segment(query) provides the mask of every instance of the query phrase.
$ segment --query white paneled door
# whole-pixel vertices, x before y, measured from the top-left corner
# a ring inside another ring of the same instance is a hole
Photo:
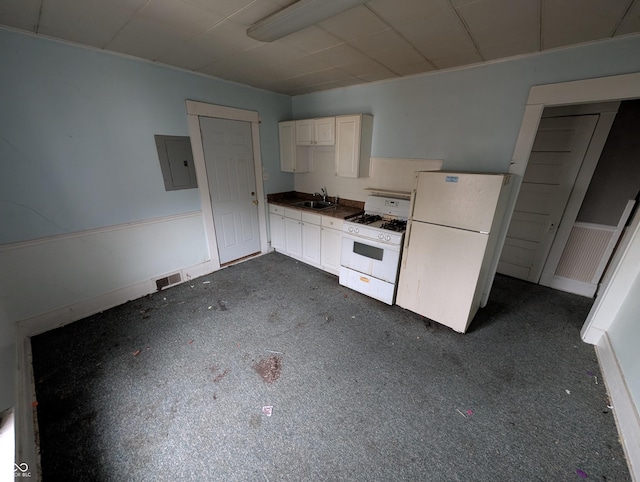
[[[598,114],[550,118],[543,118],[540,123],[504,244],[498,268],[499,273],[538,283],[558,228],[589,145],[598,120]]]
[[[200,125],[216,240],[221,264],[236,260],[260,251],[258,209],[252,141],[251,126],[249,122],[206,117],[200,117]]]

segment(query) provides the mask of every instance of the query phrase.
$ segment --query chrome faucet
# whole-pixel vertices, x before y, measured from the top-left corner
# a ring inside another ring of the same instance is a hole
[[[326,188],[327,187],[321,189],[321,191],[323,193],[316,192],[315,191],[314,196],[318,196],[322,198],[323,202],[326,202],[327,197],[327,193]]]

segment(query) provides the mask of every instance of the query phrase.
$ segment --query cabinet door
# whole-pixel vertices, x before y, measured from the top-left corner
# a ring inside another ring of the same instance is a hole
[[[323,227],[321,234],[321,266],[324,270],[336,275],[339,275],[340,267],[342,232],[339,230]]]
[[[313,223],[302,221],[302,260],[310,265],[320,266],[321,244],[321,228],[319,224],[311,224]]]
[[[303,120],[295,121],[295,128],[296,144],[303,146],[309,146],[314,144],[314,123],[313,119]]]
[[[323,118],[314,119],[314,145],[335,145],[335,117],[329,117]]]
[[[283,122],[279,123],[280,162],[281,171],[286,172],[295,172],[296,162],[295,126],[295,122],[292,121],[288,122]]]
[[[271,244],[272,248],[279,252],[284,253],[286,252],[285,241],[285,233],[284,216],[278,214],[270,213],[270,224]]]
[[[284,218],[285,236],[285,248],[288,255],[295,258],[300,259],[302,252],[301,221],[297,219],[293,219],[286,217]]]
[[[360,155],[360,148],[361,118],[358,114],[353,116],[340,116],[336,118],[336,169],[338,176],[356,178],[360,175],[358,171]]]

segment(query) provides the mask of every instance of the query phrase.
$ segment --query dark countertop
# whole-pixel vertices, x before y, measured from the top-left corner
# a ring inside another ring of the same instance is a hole
[[[267,202],[271,204],[276,204],[291,208],[337,218],[345,219],[362,213],[364,209],[364,202],[356,201],[345,199],[339,199],[338,206],[320,210],[302,207],[292,205],[307,200],[319,200],[319,197],[310,194],[292,191],[267,195]],[[335,197],[326,197],[328,201],[335,202]]]

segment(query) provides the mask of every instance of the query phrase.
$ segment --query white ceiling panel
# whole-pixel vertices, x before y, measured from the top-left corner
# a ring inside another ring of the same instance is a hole
[[[402,25],[433,16],[452,9],[452,7],[448,0],[404,0],[400,6],[398,0],[373,0],[367,3],[367,6],[381,16],[394,27],[398,27]]]
[[[171,0],[151,0],[122,28],[105,48],[149,59],[156,60],[174,50],[178,46],[219,23],[223,19],[220,15],[205,11],[183,1]]]
[[[426,62],[425,57],[414,47],[401,36],[394,29],[388,29],[383,31],[356,39],[352,40],[350,44],[374,60],[379,62],[395,74],[402,74],[403,71],[412,70],[409,66],[421,65]]]
[[[200,8],[182,0],[149,0],[147,4],[139,11],[137,17],[157,23],[176,32],[183,32],[185,36],[193,36],[215,25],[224,19],[224,16],[214,12]]]
[[[432,71],[436,69],[435,65],[431,62],[424,61],[419,63],[398,65],[395,70],[400,76],[404,76],[417,74]]]
[[[42,0],[2,0],[0,3],[0,24],[10,26],[14,28],[35,32],[38,25]]]
[[[387,29],[388,27],[381,19],[370,10],[364,6],[358,6],[336,16],[323,21],[318,24],[321,28],[334,35],[344,40],[348,40]]]
[[[39,33],[76,42],[102,48],[110,42],[120,29],[128,23],[136,14],[139,9],[144,6],[147,0],[115,0],[108,2],[100,0],[85,0],[81,2],[74,0],[57,0],[53,1],[45,1],[43,5],[39,29]]]
[[[437,69],[444,69],[474,64],[482,61],[480,57],[477,53],[473,52],[459,54],[447,56],[439,58],[432,59],[431,61]]]
[[[283,62],[275,65],[274,68],[277,68],[280,73],[279,79],[286,79],[291,78],[318,71],[325,70],[331,67],[331,64],[316,58],[305,57],[305,58]]]
[[[296,94],[456,67],[574,44],[607,39],[615,35],[640,35],[640,0],[373,0],[273,42],[259,42],[246,36],[247,28],[264,18],[293,4],[299,0],[0,0],[0,26],[6,26],[139,57],[278,92]]]
[[[275,0],[254,0],[245,7],[239,10],[232,15],[231,19],[236,23],[244,26],[244,29],[254,24],[260,20],[281,10],[285,5]],[[219,4],[223,0],[217,0],[219,1],[209,3]],[[291,0],[287,0],[289,4],[293,2]],[[209,1],[207,0],[199,0],[202,1]]]
[[[640,31],[640,0],[635,0],[633,4],[629,9],[626,14],[615,33],[615,35],[621,35],[632,34]]]
[[[222,55],[213,56],[211,52],[207,50],[203,50],[199,48],[191,42],[186,42],[166,52],[157,59],[160,62],[190,70],[196,71],[220,59]]]
[[[259,42],[244,35],[243,27],[231,21],[227,20],[219,24],[194,38],[189,41],[189,44],[196,46],[203,52],[209,52],[213,58],[220,59],[236,55],[241,52],[264,45],[262,42]]]
[[[379,79],[384,78],[396,77],[397,75],[379,62],[371,59],[367,59],[359,62],[343,65],[339,68],[355,77],[364,78],[366,77],[370,78],[375,77]]]
[[[316,58],[330,63],[331,65],[338,66],[360,62],[366,60],[368,57],[349,45],[345,44],[340,44],[340,45],[311,54],[309,58]]]
[[[623,17],[629,5],[629,0],[545,0],[542,9],[542,48],[546,49],[595,40],[612,36],[616,28]]]
[[[474,53],[477,60],[481,60],[476,51],[475,47],[468,34],[455,12],[447,11],[434,16],[407,24],[398,29],[405,37],[409,41],[429,60],[468,56]]]
[[[293,45],[309,53],[313,53],[322,50],[337,46],[343,42],[343,40],[338,38],[334,35],[315,26],[311,26],[300,31],[287,36],[279,40],[278,43],[283,43],[289,45]]]
[[[519,0],[519,8],[513,8],[513,0],[480,0],[458,8],[459,13],[469,29],[472,37],[476,43],[482,56],[486,60],[532,52],[539,50],[539,30],[540,4],[539,0]]]
[[[209,0],[183,0],[186,2],[193,5],[202,10],[206,10],[226,18],[238,13],[249,6],[257,2],[254,0],[227,0],[223,2],[213,2]]]

